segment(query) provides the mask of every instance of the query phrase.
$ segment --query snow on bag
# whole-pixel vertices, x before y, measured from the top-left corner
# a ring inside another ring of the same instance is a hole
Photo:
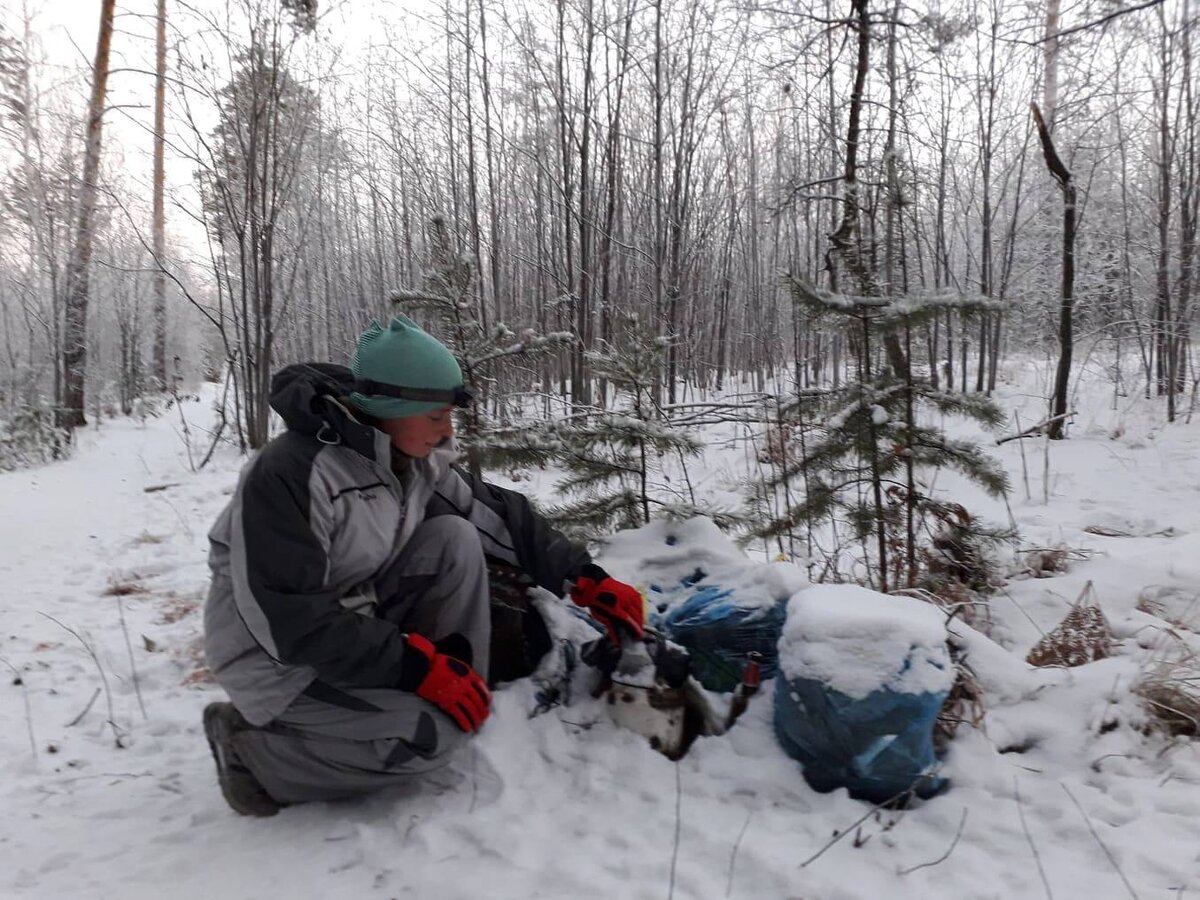
[[[645,588],[650,606],[649,623],[689,653],[692,673],[708,691],[731,692],[739,682],[751,651],[760,653],[763,678],[773,677],[787,599],[808,583],[802,569],[789,562],[753,563],[709,518],[697,517],[680,522],[659,520],[640,528],[614,534],[606,545],[601,562],[609,571]]]
[[[784,622],[786,599],[763,603],[761,597],[747,598],[735,589],[708,583],[704,571],[699,570],[683,580],[678,588],[667,593],[657,586],[651,586],[652,603],[659,597],[670,596],[665,612],[652,617],[652,621],[672,640],[688,650],[692,673],[706,689],[721,692],[732,691],[738,684],[750,653],[760,653],[763,678],[775,677],[778,642]]]
[[[955,678],[946,642],[944,614],[931,605],[909,597],[885,595],[853,585],[821,585],[799,592],[789,601],[779,647],[779,676],[776,680],[774,729],[787,754],[801,762],[806,782],[821,793],[844,787],[856,798],[880,804],[911,791],[925,799],[946,788],[947,780],[935,774],[936,760],[932,739],[934,723]]]

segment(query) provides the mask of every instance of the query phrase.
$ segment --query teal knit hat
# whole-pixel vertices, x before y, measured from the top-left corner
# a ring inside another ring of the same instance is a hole
[[[453,392],[462,388],[464,381],[460,366],[448,349],[406,316],[398,315],[392,319],[386,331],[375,320],[359,339],[350,367],[357,380],[368,380],[396,387]],[[405,399],[375,394],[364,394],[356,391],[349,396],[355,406],[372,416],[383,419],[400,418],[431,412],[449,406],[448,402]]]

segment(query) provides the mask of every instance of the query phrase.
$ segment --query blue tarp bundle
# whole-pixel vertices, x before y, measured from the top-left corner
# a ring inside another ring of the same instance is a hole
[[[805,780],[816,790],[826,792],[845,786],[852,797],[876,803],[903,801],[908,790],[924,800],[946,788],[947,780],[932,773],[937,763],[932,740],[933,727],[948,692],[909,694],[881,688],[861,698],[853,698],[811,678],[777,678],[774,722],[776,734],[786,752],[802,763]]]
[[[732,590],[715,585],[699,585],[704,573],[698,573],[682,583],[683,589],[692,591],[691,595],[651,619],[670,639],[689,650],[692,674],[710,691],[732,691],[740,680],[750,651],[761,653],[761,669],[764,680],[775,676],[778,656],[777,646],[785,617],[786,599],[772,605],[745,607],[737,604]],[[662,593],[662,589],[652,585],[652,591]]]

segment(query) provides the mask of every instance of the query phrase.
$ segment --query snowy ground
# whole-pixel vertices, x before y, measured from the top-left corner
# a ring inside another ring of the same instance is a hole
[[[1026,500],[1018,442],[997,449],[1013,477],[1012,509],[1026,547],[1066,546],[1074,552],[1070,571],[1051,578],[1016,577],[993,603],[994,644],[964,631],[987,695],[985,729],[961,731],[945,764],[952,791],[903,813],[877,813],[844,795],[813,793],[771,736],[769,685],[729,735],[702,740],[676,765],[608,722],[600,705],[588,699],[529,720],[533,688],[522,682],[497,693],[495,714],[468,754],[437,775],[365,801],[292,807],[270,821],[238,818],[217,793],[199,711],[221,691],[193,678],[206,576],[205,531],[232,489],[240,460],[228,452],[199,474],[190,473],[177,417],[111,422],[83,434],[75,458],[37,470],[0,475],[0,574],[6,587],[0,600],[0,896],[18,898],[308,898],[643,897],[870,898],[1179,897],[1200,889],[1200,760],[1193,745],[1144,736],[1130,685],[1155,657],[1191,637],[1187,622],[1200,608],[1200,424],[1165,427],[1151,403],[1124,397],[1113,411],[1104,384],[1082,391],[1071,441],[1050,446],[1048,469],[1040,442],[1025,442],[1031,498]],[[615,573],[638,583],[705,559],[742,583],[786,594],[804,583],[803,567],[746,561],[697,525],[668,548],[662,527],[617,542],[604,559]],[[1121,644],[1112,658],[1072,670],[1030,670],[1020,659],[1062,617],[1090,580]],[[1024,387],[1007,386],[1005,400],[1029,424],[1043,408],[1036,372],[1013,373]],[[728,497],[739,451],[730,451],[697,477],[702,489]],[[210,416],[205,402],[184,408],[194,427]],[[1134,608],[1141,596],[1157,602],[1160,619]],[[1003,503],[982,506],[994,520],[1008,519]],[[1083,530],[1095,526],[1130,536],[1101,536]]]

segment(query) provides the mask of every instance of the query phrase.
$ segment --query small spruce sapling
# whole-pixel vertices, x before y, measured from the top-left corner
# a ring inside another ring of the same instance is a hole
[[[664,410],[655,401],[656,379],[660,379],[669,339],[650,333],[634,314],[625,319],[626,333],[618,343],[603,343],[588,355],[594,376],[606,380],[614,394],[610,409],[592,409],[587,416],[576,416],[550,427],[560,446],[560,461],[569,474],[558,484],[559,491],[579,497],[550,511],[562,527],[582,537],[591,537],[619,528],[636,528],[650,521],[655,512],[679,518],[698,513],[689,491],[673,486],[664,470],[667,460],[674,458],[686,467],[686,459],[698,456],[703,447],[689,430],[672,424]]]
[[[761,524],[751,530],[754,536],[767,538],[789,535],[801,527],[812,529],[822,518],[847,520],[860,541],[879,590],[916,587],[946,529],[945,505],[925,494],[917,473],[947,467],[958,471],[993,496],[1007,492],[1007,477],[999,465],[973,442],[949,438],[938,428],[925,423],[927,412],[964,417],[991,429],[1003,423],[1002,411],[983,395],[964,395],[938,390],[909,363],[899,375],[894,367],[880,365],[876,358],[885,336],[894,336],[911,348],[910,332],[947,308],[966,313],[997,309],[995,301],[946,293],[923,296],[859,297],[828,293],[798,278],[789,279],[795,302],[819,317],[835,321],[847,330],[857,367],[856,380],[828,390],[805,390],[781,402],[772,418],[780,423],[820,423],[807,434],[803,450],[776,466],[751,497],[752,512]],[[982,544],[1007,538],[1008,532],[986,528],[967,518],[955,517],[956,544],[970,543],[974,555]],[[804,485],[804,499],[792,503],[789,489],[783,511],[772,511],[782,485]],[[933,526],[927,543],[919,532]]]

